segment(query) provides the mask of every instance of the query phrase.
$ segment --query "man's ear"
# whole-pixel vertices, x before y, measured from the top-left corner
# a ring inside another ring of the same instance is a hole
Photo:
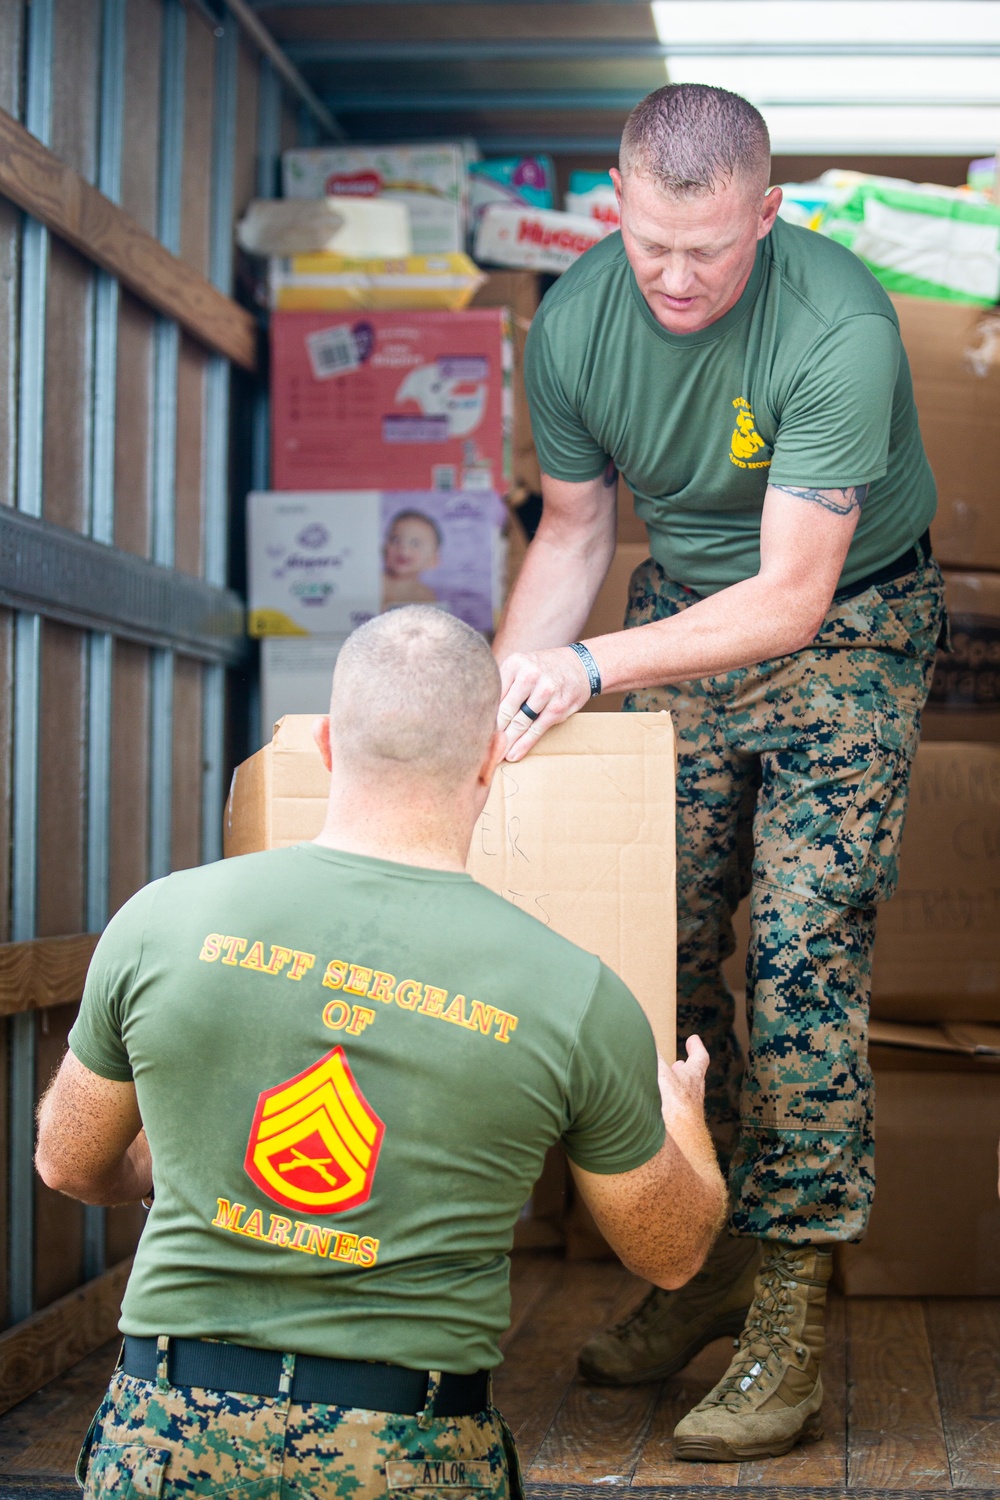
[[[497,729],[491,737],[486,754],[477,775],[477,783],[488,789],[498,766],[503,759],[506,747],[505,738],[505,732]]]
[[[332,772],[332,760],[330,736],[330,723],[328,714],[314,719],[312,727],[312,734],[326,769]]]
[[[758,229],[758,239],[764,238],[772,229],[783,199],[783,193],[781,188],[776,186],[770,189],[763,199]]]
[[[610,174],[615,190],[619,211],[621,210],[622,200],[622,180],[620,172],[617,168],[610,168]]]

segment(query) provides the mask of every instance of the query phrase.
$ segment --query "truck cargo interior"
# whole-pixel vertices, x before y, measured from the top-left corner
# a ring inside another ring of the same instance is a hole
[[[788,1500],[1000,1494],[1000,94],[999,0],[0,0],[0,838],[0,1389],[0,1497],[74,1496],[77,1452],[118,1359],[120,1306],[149,1205],[90,1206],[46,1186],[34,1169],[37,1107],[66,1050],[100,933],[135,892],[173,872],[317,836],[330,782],[312,738],[339,651],[358,626],[401,605],[434,603],[491,641],[543,515],[543,482],[525,379],[525,341],[544,297],[619,233],[620,204],[611,175],[629,113],[665,84],[704,84],[748,98],[767,122],[781,227],[846,247],[892,301],[938,501],[929,532],[949,612],[916,742],[886,713],[873,730],[874,756],[914,756],[895,888],[877,919],[866,1055],[875,1080],[876,1198],[864,1238],[836,1245],[826,1327],[821,1432],[784,1455],[692,1463],[674,1451],[674,1426],[723,1377],[734,1338],[714,1338],[676,1374],[602,1386],[578,1372],[580,1347],[627,1315],[647,1288],[608,1247],[555,1146],[512,1232],[511,1319],[492,1393],[516,1441],[529,1500],[591,1500],[624,1493],[708,1500],[744,1488]],[[496,780],[468,860],[474,877],[608,962],[635,992],[664,1055],[674,1047],[677,950],[674,767],[685,736],[675,719],[620,713],[626,694],[612,687]],[[618,633],[651,544],[621,463],[613,555],[578,642]],[[741,1002],[756,939],[746,877],[724,980]],[[386,1494],[483,1495],[485,1481],[392,1488]],[[480,1006],[480,1030],[507,1042],[517,1017]],[[747,456],[763,443],[745,399]]]

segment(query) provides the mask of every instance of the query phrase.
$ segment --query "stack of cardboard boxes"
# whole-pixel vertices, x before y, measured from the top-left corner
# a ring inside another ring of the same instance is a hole
[[[492,631],[506,591],[507,496],[540,488],[521,373],[525,334],[541,296],[540,277],[527,269],[482,273],[464,254],[477,179],[465,144],[422,147],[286,152],[284,163],[285,203],[255,205],[257,218],[243,226],[241,241],[260,253],[269,233],[351,233],[363,252],[358,259],[323,250],[270,260],[267,285],[271,309],[271,488],[250,495],[248,505],[250,630],[261,639],[261,738],[282,714],[323,710],[334,656],[348,633],[380,610],[409,602],[434,602],[487,634]],[[517,192],[546,181],[544,163],[537,163]],[[393,258],[377,259],[379,236],[393,237]],[[368,204],[386,205],[373,217]]]

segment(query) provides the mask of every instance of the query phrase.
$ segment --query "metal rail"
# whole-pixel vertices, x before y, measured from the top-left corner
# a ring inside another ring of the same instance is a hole
[[[794,42],[716,41],[668,43],[642,38],[523,38],[499,37],[492,39],[389,40],[371,41],[343,40],[289,41],[283,45],[288,56],[299,64],[424,61],[428,63],[517,60],[564,61],[626,59],[667,60],[680,57],[734,57],[749,60],[771,57],[866,57],[909,58],[1000,57],[1000,42]]]

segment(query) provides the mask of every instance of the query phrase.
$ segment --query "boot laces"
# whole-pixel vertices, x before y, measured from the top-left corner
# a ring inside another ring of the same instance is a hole
[[[779,1366],[788,1350],[786,1319],[791,1310],[791,1294],[795,1281],[794,1272],[778,1262],[762,1269],[758,1277],[758,1289],[745,1327],[739,1338],[737,1350],[724,1377],[704,1400],[705,1405],[723,1405],[735,1410],[750,1399],[748,1393],[760,1375],[771,1373],[769,1361],[773,1355]]]
[[[643,1300],[608,1331],[612,1335],[634,1330],[641,1331],[651,1321],[658,1310],[662,1299],[669,1294],[654,1286],[650,1288]]]

